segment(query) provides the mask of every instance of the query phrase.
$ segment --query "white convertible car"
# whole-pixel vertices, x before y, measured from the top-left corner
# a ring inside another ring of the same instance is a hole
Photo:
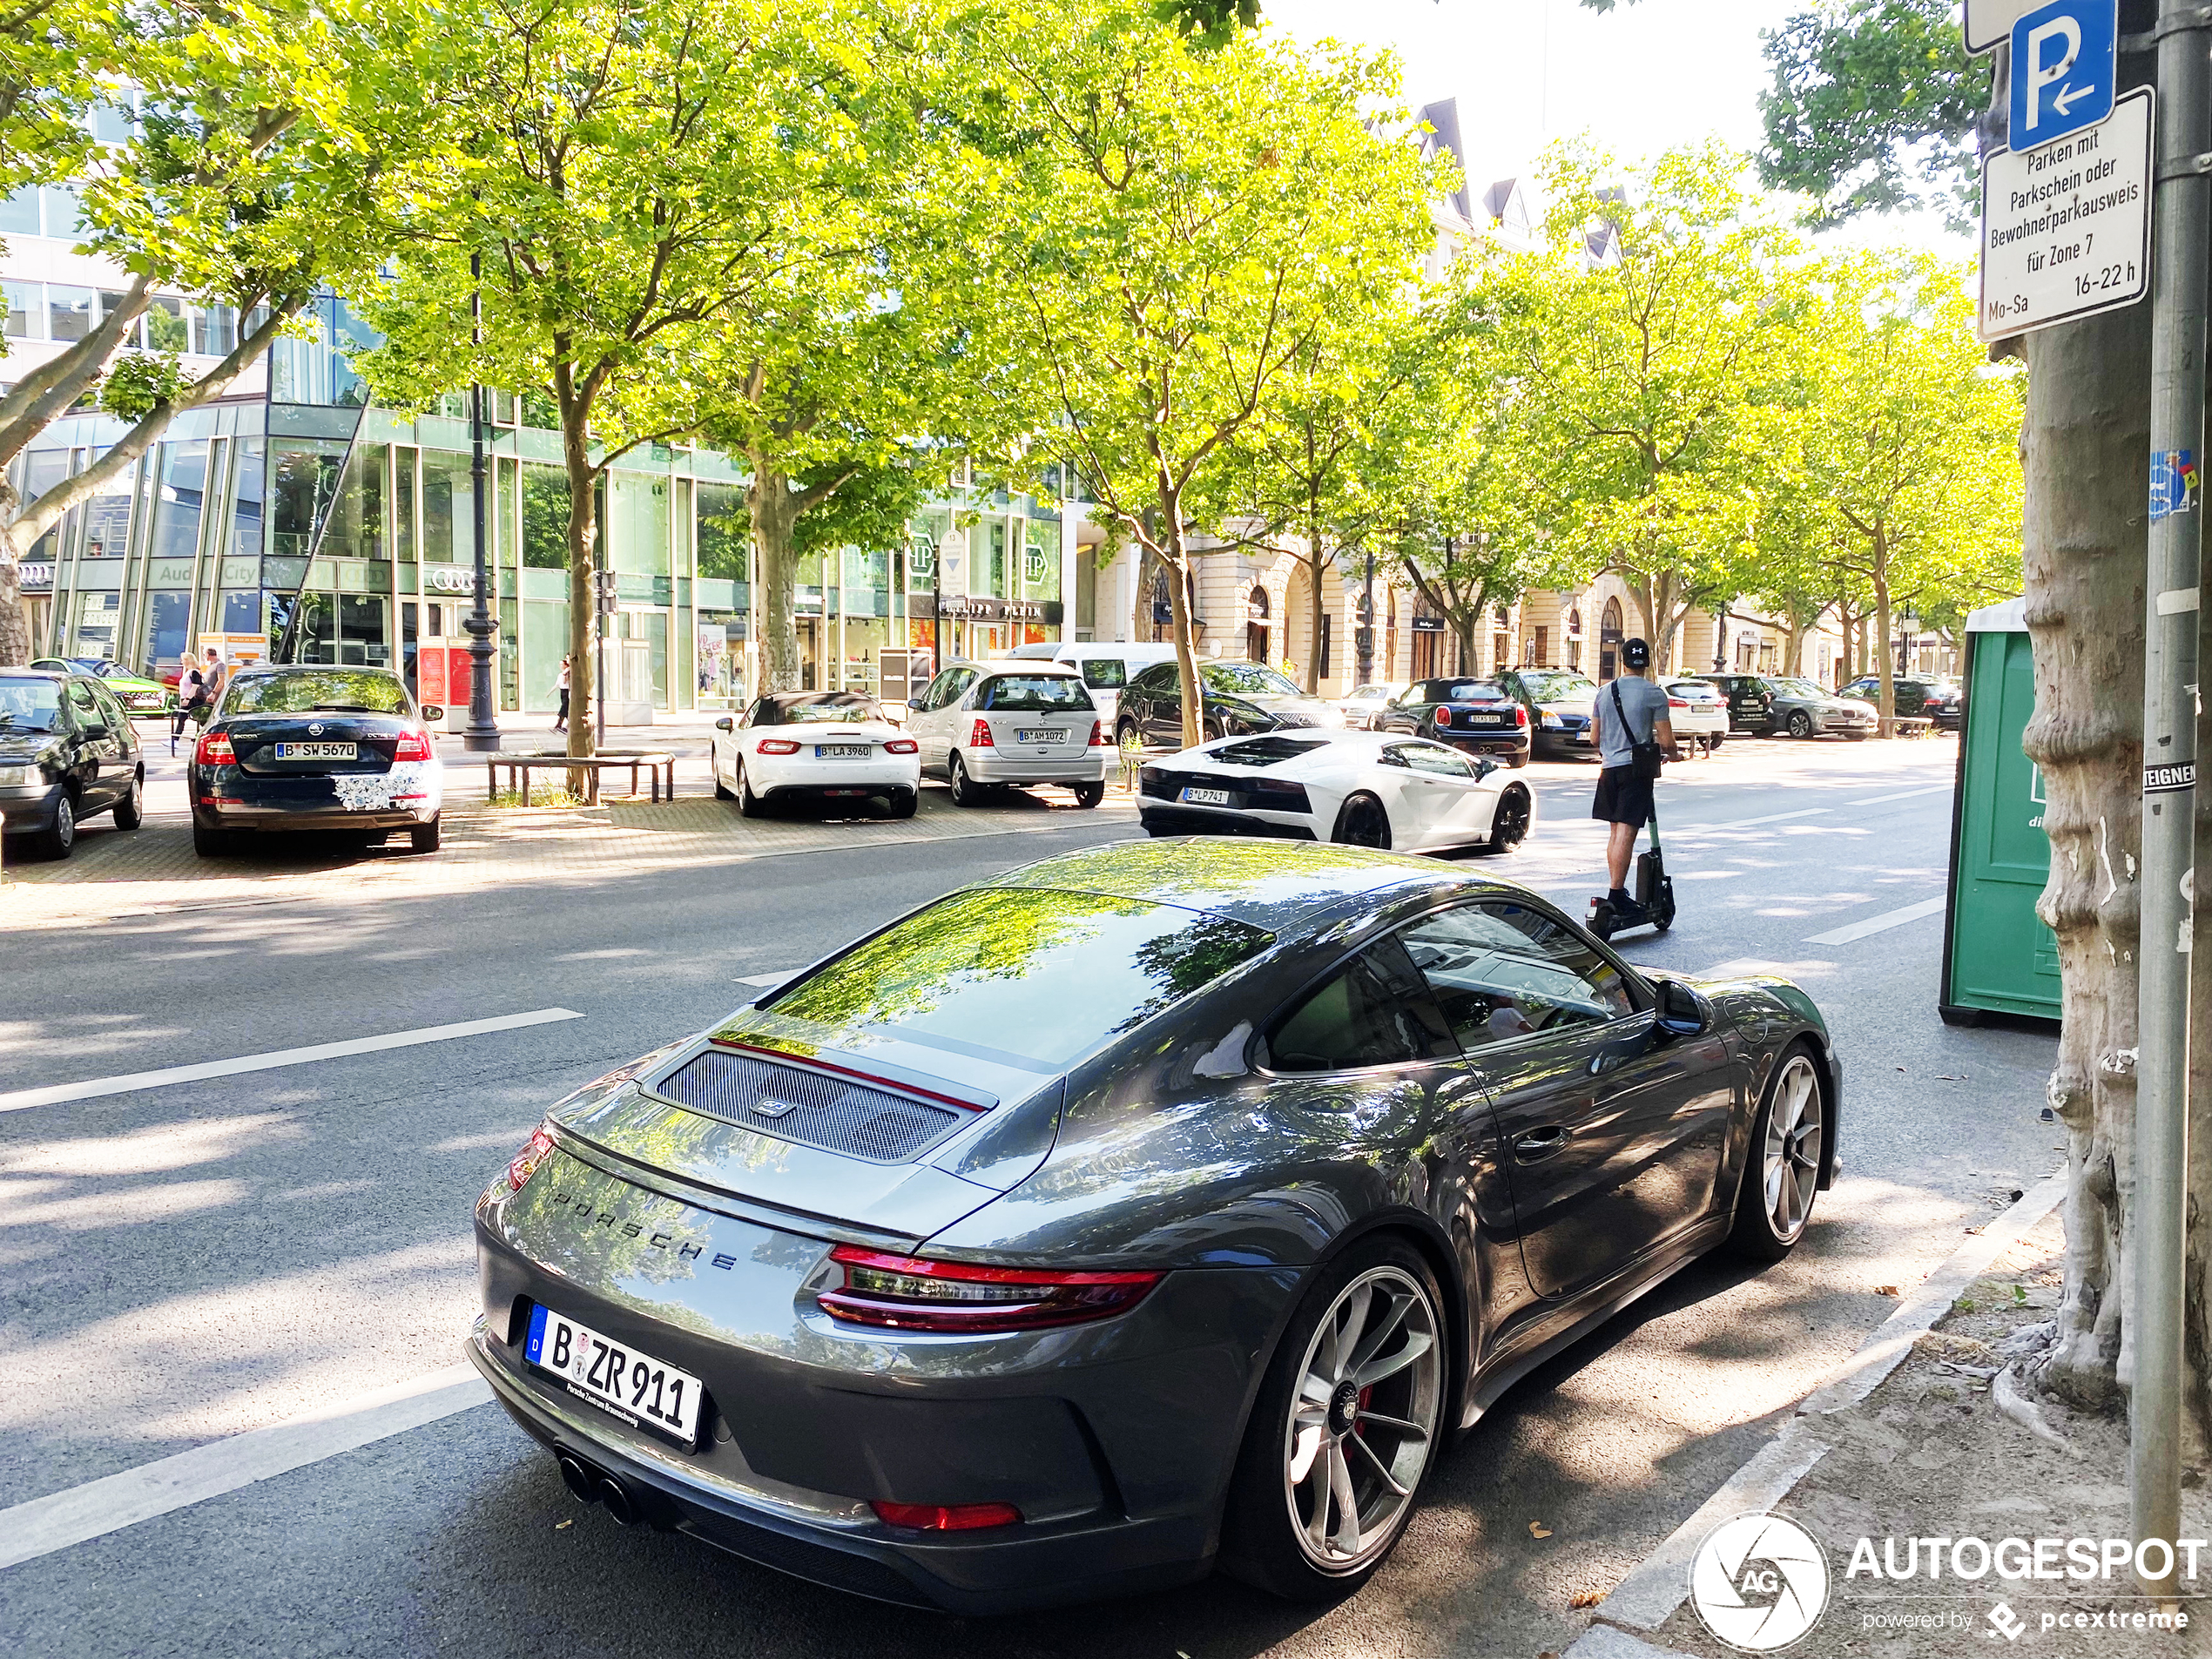
[[[919,744],[887,721],[874,700],[856,691],[766,693],[739,719],[725,716],[716,721],[710,748],[711,771],[718,799],[736,799],[745,816],[761,817],[771,801],[804,799],[856,804],[871,796],[886,799],[892,817],[911,817],[917,807],[920,777]]]
[[[1143,766],[1138,802],[1142,821],[1150,834],[1242,833],[1416,851],[1470,846],[1507,851],[1527,837],[1534,819],[1533,794],[1518,772],[1431,741],[1400,733],[1288,732],[1220,738]]]

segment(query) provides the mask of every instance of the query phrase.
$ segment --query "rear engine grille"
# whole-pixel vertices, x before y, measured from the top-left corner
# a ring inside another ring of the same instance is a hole
[[[961,1120],[961,1114],[826,1076],[718,1049],[708,1049],[653,1087],[654,1091],[697,1111],[757,1132],[861,1158],[886,1163],[903,1160],[940,1138]]]

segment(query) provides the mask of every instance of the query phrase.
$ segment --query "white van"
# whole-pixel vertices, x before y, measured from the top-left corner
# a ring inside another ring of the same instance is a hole
[[[1055,661],[1078,669],[1109,732],[1113,731],[1121,688],[1147,666],[1176,659],[1176,649],[1172,642],[1065,642],[1022,645],[1008,654],[1016,659]]]

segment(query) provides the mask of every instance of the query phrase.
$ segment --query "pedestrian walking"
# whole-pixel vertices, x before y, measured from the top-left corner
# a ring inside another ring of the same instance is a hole
[[[1652,819],[1655,812],[1654,788],[1664,757],[1676,751],[1666,691],[1644,677],[1651,661],[1648,642],[1631,637],[1620,647],[1624,671],[1596,696],[1595,709],[1602,766],[1591,816],[1609,825],[1606,862],[1610,887],[1607,900],[1619,927],[1641,925],[1644,914],[1626,889],[1627,877],[1638,833]]]
[[[170,747],[172,756],[176,756],[178,742],[188,720],[197,722],[200,707],[206,698],[206,685],[199,663],[188,653],[181,659],[179,687],[179,701],[173,716]]]
[[[570,711],[570,658],[565,655],[562,659],[557,679],[558,708],[556,721],[552,729],[556,732],[565,732]]]
[[[212,718],[230,678],[227,665],[216,648],[210,646],[206,652],[206,664],[202,674],[205,692],[201,721]]]

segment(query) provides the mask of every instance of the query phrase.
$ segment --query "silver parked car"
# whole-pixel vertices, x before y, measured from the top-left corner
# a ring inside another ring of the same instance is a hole
[[[1359,847],[1197,837],[1112,844],[1043,860],[936,900],[826,958],[718,1024],[628,1064],[558,1103],[475,1206],[481,1309],[467,1352],[517,1423],[550,1451],[572,1491],[622,1521],[679,1530],[767,1567],[883,1601],[983,1613],[1120,1595],[1225,1569],[1282,1596],[1321,1601],[1355,1589],[1397,1543],[1444,1448],[1522,1377],[1703,1252],[1724,1244],[1760,1262],[1788,1253],[1835,1170],[1839,1071],[1822,1017],[1803,990],[1770,975],[1698,982],[1637,969],[1526,888],[1448,865]]]

